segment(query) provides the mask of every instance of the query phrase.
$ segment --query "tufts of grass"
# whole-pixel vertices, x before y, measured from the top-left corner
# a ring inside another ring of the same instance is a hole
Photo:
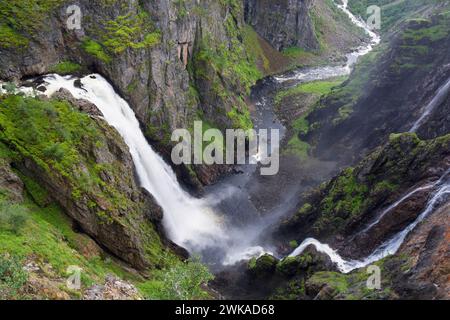
[[[64,75],[73,74],[77,72],[81,71],[82,67],[78,64],[73,62],[68,61],[64,61],[55,65],[50,68],[50,72],[59,73],[57,74]]]

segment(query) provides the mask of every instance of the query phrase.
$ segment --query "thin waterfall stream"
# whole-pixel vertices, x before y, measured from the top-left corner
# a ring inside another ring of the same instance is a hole
[[[444,85],[439,88],[433,98],[429,103],[424,109],[424,111],[419,119],[415,122],[413,126],[409,131],[413,133],[418,131],[425,121],[439,105],[441,105],[450,93],[450,77],[445,83]]]

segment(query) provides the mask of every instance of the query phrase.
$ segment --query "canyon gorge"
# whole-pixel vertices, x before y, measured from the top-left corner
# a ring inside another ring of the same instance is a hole
[[[450,1],[322,0],[103,0],[85,1],[47,0],[37,1],[19,0],[0,4],[0,266],[0,299],[269,299],[292,300],[333,299],[448,299],[450,291],[450,219]],[[174,129],[193,131],[195,121],[202,121],[204,129],[278,129],[281,136],[279,173],[272,176],[260,175],[261,163],[240,165],[173,164],[171,157]],[[81,287],[75,290],[64,287],[70,266],[82,268]],[[369,5],[381,6],[381,29],[373,30],[366,23]],[[69,5],[76,5],[82,14],[80,28],[72,29],[67,22]],[[380,268],[381,288],[368,289],[368,267]]]

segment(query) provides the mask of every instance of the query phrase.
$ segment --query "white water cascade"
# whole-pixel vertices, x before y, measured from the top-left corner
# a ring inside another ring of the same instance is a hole
[[[437,107],[442,104],[450,92],[450,77],[445,84],[439,88],[434,97],[430,102],[425,108],[423,113],[420,118],[416,121],[410,131],[411,132],[417,132],[418,129],[422,126],[424,122],[436,108]]]
[[[404,229],[396,234],[377,248],[367,257],[361,260],[345,260],[334,250],[328,245],[322,243],[315,239],[311,238],[306,239],[301,245],[292,252],[289,256],[293,257],[301,254],[308,246],[312,245],[320,252],[328,255],[342,273],[348,273],[356,269],[362,268],[367,266],[388,256],[393,255],[398,251],[408,234],[421,222],[431,214],[440,205],[444,202],[449,200],[450,194],[450,179],[448,176],[450,169],[434,184],[436,190],[433,196],[428,202],[422,213],[417,217],[415,221],[410,224]],[[403,199],[409,198],[406,195]]]
[[[436,184],[430,184],[423,186],[415,189],[390,206],[381,213],[376,219],[360,232],[358,233],[362,233],[366,232],[371,229],[375,226],[390,212],[411,197],[417,193],[421,191],[427,190],[432,188],[436,186]]]
[[[300,69],[288,75],[276,76],[274,78],[279,84],[287,81],[293,81],[306,82],[329,79],[330,78],[348,75],[351,73],[353,67],[357,62],[359,58],[367,54],[373,50],[375,46],[379,44],[381,40],[380,36],[373,32],[367,24],[356,17],[348,8],[348,0],[342,0],[342,4],[336,4],[337,7],[344,12],[355,25],[363,29],[370,38],[370,42],[366,45],[360,47],[346,56],[347,60],[344,66],[328,66],[309,69]]]
[[[172,169],[149,145],[141,131],[139,123],[128,103],[119,96],[105,79],[97,74],[81,78],[82,88],[74,87],[74,78],[49,75],[44,79],[48,84],[46,94],[50,95],[62,88],[69,90],[75,98],[87,100],[96,105],[103,114],[106,121],[120,133],[130,150],[141,185],[151,193],[164,211],[164,225],[172,241],[193,251],[197,251],[212,247],[233,249],[226,251],[225,264],[232,264],[267,252],[265,248],[249,246],[243,241],[228,248],[227,244],[233,236],[225,228],[220,218],[211,209],[215,202],[210,199],[195,199],[181,188]],[[439,205],[442,200],[447,199],[450,193],[450,186],[448,178],[444,177],[435,184],[422,187],[422,189],[436,188],[435,195],[429,201],[426,208],[413,223],[377,248],[371,255],[361,260],[345,260],[333,249],[328,245],[311,238],[306,239],[290,256],[298,256],[310,245],[315,246],[318,251],[327,254],[343,274],[359,268],[364,267],[389,255],[395,254],[408,234]],[[348,10],[348,0],[343,0],[337,7],[347,14],[354,24],[364,29],[371,39],[370,43],[347,55],[347,63],[343,66],[330,66],[296,71],[290,75],[275,77],[278,82],[293,80],[305,82],[324,79],[349,74],[358,58],[370,52],[380,41],[380,37]],[[425,113],[417,123],[418,127],[440,102],[445,93],[450,90],[450,78],[426,109]],[[368,230],[378,223],[387,213],[417,192],[420,188],[411,192],[388,208],[373,222],[365,229]]]
[[[87,76],[81,79],[82,89],[74,86],[74,78],[55,75],[46,76],[44,80],[48,83],[46,92],[49,96],[61,88],[69,90],[75,98],[87,100],[96,105],[103,114],[105,120],[120,133],[130,150],[141,185],[151,193],[164,211],[163,223],[171,240],[178,244],[186,247],[191,250],[201,250],[206,246],[225,241],[226,237],[221,227],[221,221],[211,210],[205,200],[196,199],[192,197],[181,188],[173,171],[155,151],[149,145],[141,131],[139,123],[133,111],[125,100],[116,93],[113,88],[102,76],[97,74]]]

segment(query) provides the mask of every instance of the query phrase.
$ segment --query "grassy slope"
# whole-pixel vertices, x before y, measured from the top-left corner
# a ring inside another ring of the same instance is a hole
[[[368,18],[367,11],[367,7],[374,5],[381,7],[381,20],[382,18],[381,32],[383,33],[394,30],[394,27],[428,6],[442,2],[439,0],[349,0],[349,6],[352,12],[364,19]]]
[[[91,240],[73,230],[73,223],[56,204],[50,200],[46,191],[40,186],[39,182],[21,175],[17,172],[26,186],[25,200],[20,203],[12,201],[7,190],[0,190],[0,255],[7,254],[18,259],[23,263],[30,260],[35,261],[45,269],[51,266],[52,276],[59,279],[61,291],[66,291],[73,298],[79,298],[82,292],[75,292],[65,289],[66,270],[71,264],[83,268],[82,278],[83,290],[95,283],[102,284],[107,274],[113,274],[137,284],[145,298],[202,298],[208,296],[199,286],[211,278],[207,269],[198,262],[184,263],[163,248],[158,240],[153,242],[154,257],[163,262],[164,270],[149,270],[151,278],[146,280],[125,268],[113,258],[101,250],[99,254],[91,251],[87,257],[84,251]],[[94,164],[87,176],[76,174],[77,164],[85,161],[82,145],[86,143],[101,144],[101,133],[88,116],[73,109],[68,103],[60,101],[42,101],[38,99],[15,96],[0,96],[0,165],[8,167],[10,163],[18,161],[24,156],[33,159],[43,168],[50,171],[55,170],[74,186],[74,197],[78,196],[99,183]],[[129,201],[110,185],[100,188],[107,191],[102,194],[117,206],[125,205]],[[110,175],[114,175],[110,168],[104,167]],[[0,273],[0,286],[4,281]],[[44,299],[46,293],[42,292]]]
[[[308,157],[308,153],[310,146],[305,142],[301,140],[300,136],[306,134],[309,130],[310,125],[306,118],[321,97],[330,93],[334,88],[342,83],[347,78],[343,77],[321,81],[316,81],[308,83],[304,83],[292,88],[278,92],[275,98],[275,104],[277,109],[280,110],[283,105],[297,105],[300,111],[293,120],[289,124],[290,129],[289,134],[291,137],[287,143],[284,152],[288,154],[295,155],[300,159],[303,160]]]
[[[351,46],[357,47],[359,43],[357,39],[366,39],[364,31],[352,24],[346,15],[338,9],[332,0],[322,0],[314,2],[310,13],[310,17],[314,26],[315,35],[320,44],[319,50],[313,51],[308,51],[299,47],[293,47],[287,48],[280,52],[276,50],[265,40],[258,35],[251,26],[246,25],[243,39],[250,56],[255,57],[259,69],[264,75],[268,75],[278,73],[295,68],[308,66],[329,64],[331,59],[343,60],[343,55],[348,51]]]

